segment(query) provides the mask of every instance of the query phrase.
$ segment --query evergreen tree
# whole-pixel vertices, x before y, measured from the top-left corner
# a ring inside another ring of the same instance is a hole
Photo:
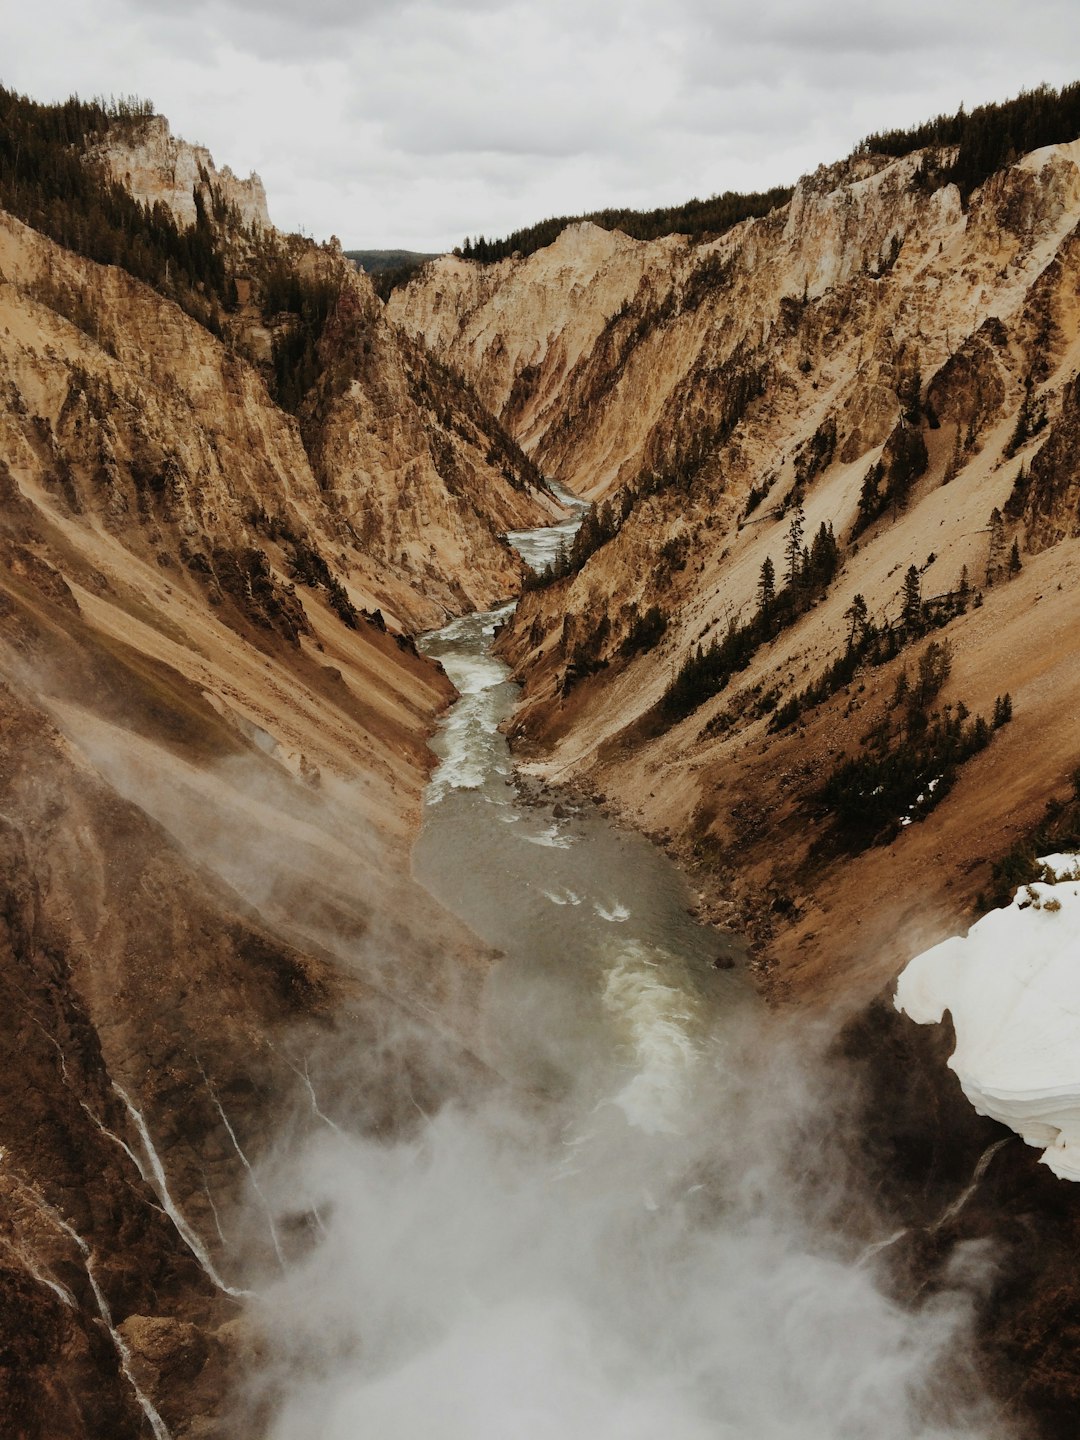
[[[815,589],[826,587],[834,577],[839,561],[839,550],[831,522],[827,525],[822,521],[807,553],[805,549],[807,578]]]
[[[921,370],[917,359],[913,370],[904,376],[897,387],[897,396],[901,409],[901,415],[904,423],[910,426],[918,425],[921,413],[921,391],[922,385]]]
[[[878,461],[867,470],[862,482],[858,503],[859,516],[856,531],[863,529],[876,517],[881,508],[880,491],[880,483],[884,473],[882,464]]]
[[[1023,515],[1030,486],[1030,475],[1025,464],[1021,461],[1012,489],[1004,507],[1004,514],[1014,520],[1020,519]]]
[[[869,627],[869,613],[866,600],[861,593],[857,593],[844,614],[844,618],[849,621],[850,627],[848,642],[848,647],[853,647],[855,643],[855,638],[857,634],[862,638]]]
[[[985,575],[985,582],[988,586],[993,584],[1000,571],[1005,547],[1004,521],[1000,510],[996,507],[992,511],[988,527],[989,541]]]
[[[947,463],[943,477],[943,484],[949,483],[956,477],[963,465],[963,450],[961,438],[961,428],[958,422],[956,429],[953,449]]]
[[[775,599],[775,568],[771,557],[766,557],[761,566],[758,584],[758,592],[759,610],[764,613],[768,611]]]
[[[1011,575],[1018,574],[1022,567],[1022,564],[1017,539],[1014,539],[1009,555],[1008,568]]]
[[[787,584],[794,586],[798,584],[803,572],[803,552],[802,541],[805,524],[805,515],[801,501],[796,504],[790,521],[785,545],[786,571]]]
[[[1025,393],[1019,409],[1014,430],[1003,452],[1006,458],[1012,457],[1032,437],[1045,427],[1047,420],[1045,396],[1036,396],[1034,376],[1029,373],[1024,380]]]
[[[908,569],[905,576],[903,594],[902,623],[907,631],[914,632],[921,630],[922,618],[921,579],[917,568],[913,563]]]

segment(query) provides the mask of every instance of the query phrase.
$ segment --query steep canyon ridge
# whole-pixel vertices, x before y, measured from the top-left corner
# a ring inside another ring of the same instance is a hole
[[[1080,688],[1080,109],[1073,94],[1027,96],[1013,120],[1014,142],[972,171],[972,136],[887,137],[799,181],[790,198],[717,234],[636,239],[583,220],[530,254],[431,260],[384,302],[340,249],[276,231],[259,179],[239,180],[141,106],[41,106],[0,91],[0,984],[0,1432],[52,1440],[293,1435],[266,1311],[249,1292],[315,1251],[333,1218],[273,1182],[308,1125],[390,1143],[441,1108],[507,1084],[482,1013],[498,954],[413,875],[433,734],[456,689],[419,637],[480,611],[523,693],[506,722],[523,787],[561,823],[564,807],[589,806],[661,843],[691,880],[696,917],[746,941],[717,951],[779,1010],[780,1029],[817,1028],[831,1064],[857,1076],[871,1184],[899,1176],[898,1222],[915,1236],[884,1281],[897,1313],[981,1266],[967,1388],[994,1396],[985,1429],[896,1429],[898,1434],[1072,1435],[1080,1398],[1080,1200],[1020,1145],[989,1155],[1006,1131],[971,1114],[943,1066],[947,1047],[887,1013],[880,1000],[908,959],[1011,897],[1037,850],[1076,847]],[[540,574],[529,569],[506,537],[565,522],[567,539]],[[1059,131],[1035,149],[1017,140],[1040,104]],[[963,1189],[981,1155],[995,1180],[972,1198]],[[339,1363],[331,1334],[309,1368]],[[569,493],[592,503],[575,535]],[[582,900],[565,875],[553,906]]]

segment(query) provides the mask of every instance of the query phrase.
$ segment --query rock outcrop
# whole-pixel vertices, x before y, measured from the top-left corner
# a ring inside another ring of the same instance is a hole
[[[208,150],[172,135],[167,117],[155,114],[139,121],[120,138],[111,137],[92,150],[92,157],[101,161],[112,177],[125,186],[137,200],[150,207],[161,202],[181,226],[194,225],[197,215],[195,195],[210,212],[216,199],[234,212],[240,224],[254,230],[271,229],[264,183],[254,171],[246,180],[236,177],[227,165],[218,171]]]

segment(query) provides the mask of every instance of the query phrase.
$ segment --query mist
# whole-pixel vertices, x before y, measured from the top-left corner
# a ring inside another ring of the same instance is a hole
[[[739,950],[691,919],[685,881],[644,839],[617,831],[587,802],[526,792],[498,729],[516,696],[487,652],[498,614],[458,621],[427,641],[463,694],[433,745],[440,758],[412,864],[423,885],[505,955],[483,986],[476,1026],[492,1078],[471,1100],[454,1095],[389,1139],[323,1128],[303,1147],[280,1155],[261,1178],[271,1205],[316,1217],[313,1247],[260,1289],[253,1310],[271,1349],[247,1401],[270,1420],[270,1440],[507,1440],[737,1440],[941,1440],[1006,1434],[982,1392],[971,1361],[974,1308],[994,1277],[993,1259],[978,1246],[958,1246],[937,1289],[909,1308],[888,1297],[875,1270],[896,1219],[876,1210],[862,1174],[860,1132],[865,1110],[854,1075],[834,1056],[828,1024],[765,1011],[735,962]],[[358,1068],[356,1093],[382,1083]]]
[[[978,1250],[957,1251],[950,1286],[914,1309],[901,1308],[878,1289],[866,1239],[884,1234],[884,1221],[859,1194],[849,1122],[828,1099],[840,1078],[780,1021],[746,1012],[643,1067],[616,1065],[610,1094],[573,1093],[556,1103],[502,1088],[472,1107],[450,1102],[409,1136],[389,1143],[325,1131],[262,1182],[280,1206],[317,1213],[322,1234],[312,1250],[253,1302],[274,1351],[259,1391],[276,1406],[272,1440],[525,1437],[536,1440],[739,1437],[743,1440],[855,1440],[1004,1435],[967,1367],[973,1306],[991,1271]],[[611,1018],[632,1048],[634,1017],[625,1007]]]
[[[317,793],[296,785],[270,757],[162,765],[158,748],[67,710],[66,729],[117,790],[156,818],[189,854],[280,931],[308,937],[404,1003],[373,1009],[367,1043],[343,1054],[341,1032],[279,1039],[296,1080],[295,1105],[250,1172],[247,1211],[226,1221],[261,1353],[236,1401],[237,1429],[279,1440],[653,1440],[1000,1440],[1011,1432],[983,1393],[974,1363],[974,1311],[995,1278],[993,1258],[977,1245],[959,1245],[936,1288],[911,1305],[892,1298],[877,1269],[896,1219],[871,1199],[860,1162],[862,1111],[854,1078],[832,1054],[828,1025],[765,1011],[740,973],[713,969],[718,937],[687,919],[685,883],[642,838],[622,835],[588,807],[525,799],[496,730],[509,692],[464,727],[449,715],[415,866],[424,885],[506,958],[467,985],[454,984],[462,959],[434,938],[418,950],[415,905],[406,927],[391,920],[389,861],[348,787],[328,780]],[[468,1035],[487,1068],[446,1064],[447,1035]],[[498,666],[463,701],[507,689]],[[461,763],[460,745],[485,758],[481,768]],[[411,1077],[425,1069],[438,1080],[416,1090]],[[393,1108],[372,1101],[393,1090],[403,1097]]]

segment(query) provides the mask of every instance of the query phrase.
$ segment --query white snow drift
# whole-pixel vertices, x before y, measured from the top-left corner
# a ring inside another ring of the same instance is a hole
[[[973,1107],[1014,1129],[1029,1144],[1044,1148],[1043,1161],[1060,1177],[1080,1181],[1080,855],[1046,856],[1041,862],[1045,879],[1020,889],[1009,907],[986,914],[964,937],[954,937],[913,958],[899,978],[894,1004],[918,1023],[939,1023],[948,1009],[956,1031],[956,1048],[949,1062]]]

